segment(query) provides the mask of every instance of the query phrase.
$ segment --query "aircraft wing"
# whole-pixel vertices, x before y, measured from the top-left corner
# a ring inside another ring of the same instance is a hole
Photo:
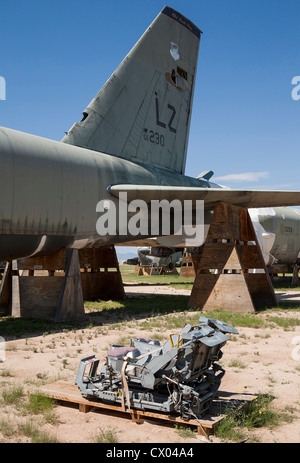
[[[108,191],[114,196],[119,197],[120,193],[126,193],[128,202],[137,199],[142,200],[149,204],[151,200],[161,200],[165,199],[170,202],[175,199],[182,201],[187,200],[204,200],[204,206],[206,210],[212,210],[216,204],[222,202],[242,207],[249,208],[277,207],[284,206],[300,206],[300,191],[285,191],[253,190],[247,190],[220,188],[208,188],[196,187],[174,186],[146,185],[121,184],[108,186]]]

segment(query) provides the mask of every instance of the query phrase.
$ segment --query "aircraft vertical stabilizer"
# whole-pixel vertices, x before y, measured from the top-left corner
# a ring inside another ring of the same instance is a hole
[[[186,18],[169,7],[165,7],[110,78],[84,111],[82,120],[74,124],[64,138],[62,142],[118,156],[135,162],[146,163],[180,173],[184,174],[196,70],[201,31]]]

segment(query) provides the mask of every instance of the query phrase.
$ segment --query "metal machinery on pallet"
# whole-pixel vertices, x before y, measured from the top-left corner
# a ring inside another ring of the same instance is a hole
[[[106,362],[98,374],[99,360],[94,355],[84,358],[80,361],[76,381],[82,395],[88,399],[118,404],[140,410],[149,410],[172,413],[177,413],[184,419],[198,418],[208,410],[226,371],[216,363],[223,355],[221,349],[229,338],[226,333],[239,334],[236,329],[222,321],[200,316],[198,325],[186,325],[180,332],[170,335],[168,340],[163,346],[157,340],[141,338],[132,338],[130,347],[112,345],[107,354]]]

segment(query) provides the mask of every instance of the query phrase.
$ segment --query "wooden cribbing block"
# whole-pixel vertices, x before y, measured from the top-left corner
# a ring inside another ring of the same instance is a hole
[[[12,286],[11,297],[11,314],[14,317],[27,318],[40,318],[58,322],[70,320],[77,320],[84,317],[84,304],[82,292],[78,252],[76,249],[68,249],[48,256],[28,258],[12,262],[11,282]],[[55,274],[57,268],[60,272]]]
[[[195,269],[192,254],[189,250],[185,249],[184,248],[183,255],[183,256],[181,264],[180,277],[186,278],[190,278],[195,277],[196,272]]]
[[[90,248],[81,250],[73,249],[66,249],[47,256],[35,256],[13,261],[6,266],[0,289],[0,309],[2,314],[23,318],[40,318],[58,322],[73,320],[78,320],[84,317],[84,300],[101,299],[124,299],[125,295],[116,254],[114,246],[105,246],[98,248]]]
[[[251,312],[265,308],[277,306],[277,301],[249,213],[247,209],[227,204],[219,203],[215,208],[208,234],[198,261],[196,275],[189,302],[189,306],[197,309],[210,311],[218,308],[230,311],[245,312]]]
[[[120,270],[116,253],[114,246],[103,246],[98,248],[86,248],[79,251],[79,255],[81,274],[82,287],[84,300],[93,300],[97,299],[108,300],[113,299],[122,300],[125,298],[125,294]]]

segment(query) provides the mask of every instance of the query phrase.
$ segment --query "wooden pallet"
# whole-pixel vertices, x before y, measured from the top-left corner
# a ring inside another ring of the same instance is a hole
[[[219,391],[218,396],[213,402],[210,411],[211,413],[198,420],[194,419],[187,421],[176,415],[172,414],[147,411],[127,408],[123,409],[120,405],[113,405],[96,401],[92,402],[84,398],[75,384],[67,380],[60,380],[53,383],[46,385],[41,388],[41,392],[47,396],[63,403],[68,402],[79,406],[79,411],[86,413],[90,411],[102,411],[106,410],[112,412],[120,413],[126,416],[131,415],[132,420],[140,425],[146,419],[153,419],[161,421],[166,421],[170,423],[192,426],[196,426],[198,435],[207,436],[213,433],[216,426],[224,417],[224,413],[227,408],[231,406],[235,408],[239,406],[243,406],[255,399],[254,395],[250,394],[228,393]]]

